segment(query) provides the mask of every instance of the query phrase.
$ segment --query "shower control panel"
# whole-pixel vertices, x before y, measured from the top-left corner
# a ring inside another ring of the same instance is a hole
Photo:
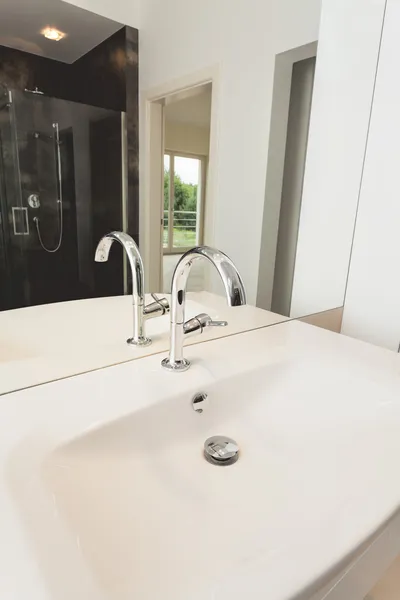
[[[12,206],[12,213],[13,227],[14,235],[29,235],[28,209],[24,207]]]

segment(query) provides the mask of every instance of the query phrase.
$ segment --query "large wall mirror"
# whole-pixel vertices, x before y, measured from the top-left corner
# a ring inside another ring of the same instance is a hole
[[[131,272],[121,244],[114,244],[107,262],[94,262],[96,245],[105,234],[117,230],[130,234],[143,256],[146,293],[169,294],[174,269],[185,251],[202,244],[224,251],[236,265],[247,290],[247,306],[235,316],[227,313],[223,287],[214,267],[206,261],[195,262],[187,286],[192,304],[187,318],[203,313],[230,326],[209,329],[188,344],[298,318],[340,332],[347,285],[383,19],[381,7],[368,7],[377,14],[364,13],[363,37],[355,50],[352,46],[353,29],[360,14],[348,15],[346,4],[325,0],[320,21],[321,0],[307,0],[307,7],[291,6],[291,19],[283,5],[276,5],[270,35],[265,37],[263,3],[254,3],[244,22],[236,16],[231,30],[226,18],[216,19],[207,42],[193,33],[203,26],[193,23],[189,14],[166,2],[116,1],[113,8],[96,0],[3,0],[0,5],[0,300],[3,367],[21,356],[35,360],[64,352],[68,359],[57,360],[51,377],[64,376],[165,350],[169,347],[169,314],[157,303],[163,319],[148,321],[154,344],[139,351],[124,343],[132,334]],[[48,367],[35,365],[35,384],[45,381]],[[20,369],[16,367],[11,386],[33,384],[20,379]],[[88,303],[69,303],[68,311],[58,312],[59,304],[81,300]],[[244,38],[239,56],[232,40]],[[354,49],[352,62],[348,62],[348,47]],[[332,29],[332,23],[343,22],[345,26]],[[142,305],[159,300],[146,297]],[[354,65],[361,65],[355,79]],[[68,372],[58,367],[69,364]]]
[[[61,0],[3,0],[0,9],[0,310],[87,298],[122,295],[130,292],[129,278],[121,246],[114,249],[107,264],[99,265],[93,261],[97,241],[110,230],[127,231],[139,245],[145,262],[147,291],[169,293],[173,271],[181,255],[192,246],[206,244],[223,250],[235,261],[245,281],[249,304],[292,319],[325,312],[340,327],[356,214],[357,193],[372,95],[372,71],[359,95],[360,117],[347,126],[355,131],[354,161],[347,182],[340,181],[341,144],[346,143],[342,108],[349,95],[337,85],[338,75],[344,80],[349,67],[340,52],[332,59],[329,2],[320,28],[318,1],[293,36],[272,41],[263,89],[254,85],[256,72],[249,74],[248,95],[242,93],[241,76],[231,56],[201,70],[183,68],[148,9],[141,11],[145,27],[142,38],[141,85],[139,90],[138,30]],[[222,289],[208,264],[197,264],[191,274],[188,290],[220,294]],[[157,34],[164,45],[163,56],[150,44]],[[284,15],[277,15],[277,30],[286,31]],[[250,42],[245,52],[249,59],[254,54]],[[168,56],[171,69],[160,68]],[[141,193],[139,212],[139,164]],[[139,121],[142,138],[139,151]]]

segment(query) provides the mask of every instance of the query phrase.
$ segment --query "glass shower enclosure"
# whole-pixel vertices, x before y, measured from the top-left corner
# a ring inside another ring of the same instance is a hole
[[[123,230],[126,206],[123,179],[125,156],[125,133],[123,113],[46,96],[38,90],[12,90],[0,84],[0,310],[53,302],[101,296],[122,294],[124,290],[123,259],[121,250],[116,248],[111,254],[109,263],[98,265],[93,260],[95,247],[101,236],[113,229]]]

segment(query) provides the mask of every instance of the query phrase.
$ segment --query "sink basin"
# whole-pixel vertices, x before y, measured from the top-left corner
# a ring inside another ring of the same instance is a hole
[[[291,322],[186,349],[193,366],[186,374],[173,374],[162,371],[158,355],[8,396],[17,431],[10,430],[1,443],[5,477],[0,495],[1,524],[11,536],[14,561],[10,562],[10,543],[0,542],[5,557],[0,562],[0,590],[6,598],[20,597],[85,600],[222,600],[307,598],[326,587],[349,565],[356,565],[383,529],[396,516],[400,503],[400,483],[396,475],[400,456],[400,363],[397,355],[300,323]],[[217,434],[233,438],[239,446],[239,461],[226,467],[209,464],[202,453],[205,440]],[[191,400],[196,392],[207,392],[209,402],[202,413],[194,412]],[[11,569],[23,575],[5,589],[4,583]],[[35,579],[39,592],[32,597],[24,586]],[[8,406],[4,396],[2,411]]]
[[[264,547],[266,536],[270,535],[270,519],[276,519],[287,501],[290,488],[295,482],[279,476],[285,456],[271,456],[264,438],[266,431],[257,424],[266,417],[264,374],[261,370],[252,375],[253,396],[249,398],[248,381],[240,376],[224,383],[207,385],[210,401],[210,407],[200,416],[191,409],[191,394],[186,393],[157,404],[81,438],[57,450],[46,463],[45,477],[58,511],[66,520],[79,541],[82,554],[101,585],[112,599],[165,599],[208,598],[207,590],[216,588],[242,564],[255,558]],[[238,441],[240,448],[240,461],[230,468],[215,467],[206,462],[202,453],[206,438],[219,433],[227,433]],[[268,522],[261,518],[267,511],[269,515]]]

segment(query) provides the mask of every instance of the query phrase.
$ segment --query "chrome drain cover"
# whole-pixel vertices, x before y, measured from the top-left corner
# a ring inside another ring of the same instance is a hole
[[[214,436],[207,439],[204,444],[204,454],[207,461],[215,465],[226,466],[233,464],[239,459],[239,445],[232,439],[225,436],[217,435],[219,436]]]

